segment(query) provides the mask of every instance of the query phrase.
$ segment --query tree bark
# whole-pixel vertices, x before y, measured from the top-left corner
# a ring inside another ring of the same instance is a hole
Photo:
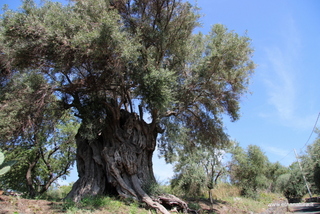
[[[77,202],[86,196],[91,196],[111,194],[120,196],[124,198],[133,198],[145,202],[150,206],[159,210],[163,213],[168,213],[164,207],[157,202],[153,201],[146,193],[144,189],[145,185],[156,182],[153,172],[152,156],[156,146],[156,140],[159,129],[154,122],[148,124],[140,118],[134,113],[130,113],[121,109],[119,119],[108,120],[101,133],[97,133],[96,140],[88,140],[80,133],[84,131],[81,127],[76,135],[77,153],[77,166],[79,178],[68,195],[67,197]]]
[[[34,199],[37,194],[37,192],[34,187],[33,182],[32,173],[36,165],[40,158],[40,153],[37,152],[36,156],[35,156],[34,160],[31,161],[27,164],[29,165],[26,174],[26,184],[28,192],[28,196]]]

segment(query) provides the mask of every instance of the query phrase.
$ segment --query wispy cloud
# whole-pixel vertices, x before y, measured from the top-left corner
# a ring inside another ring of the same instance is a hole
[[[271,146],[269,146],[263,145],[265,146],[262,146],[264,150],[280,157],[281,158],[286,156],[290,151],[288,150],[286,150],[279,148]]]
[[[294,153],[292,149],[284,149],[267,145],[262,145],[262,149],[265,151],[266,151],[268,157],[271,162],[279,161],[282,164],[286,166],[288,166],[295,161],[295,158]],[[273,157],[273,159],[269,158],[272,157]]]
[[[304,93],[300,91],[303,87],[300,86],[299,74],[300,75],[298,60],[301,48],[301,41],[299,32],[295,24],[294,19],[290,17],[286,17],[282,30],[279,34],[278,41],[265,49],[265,53],[267,64],[269,65],[266,72],[266,77],[264,80],[267,91],[268,99],[268,104],[274,107],[275,112],[272,116],[273,119],[276,118],[285,125],[297,128],[308,129],[314,122],[315,115],[305,115],[306,112],[301,113],[298,109],[303,109],[300,96]]]
[[[265,79],[266,87],[267,85],[269,99],[268,100],[269,104],[273,105],[276,109],[279,116],[284,119],[290,119],[294,113],[296,91],[294,86],[295,82],[294,75],[294,70],[290,65],[290,59],[286,59],[288,57],[284,51],[277,47],[267,50],[267,56],[270,63],[272,65],[269,79]]]

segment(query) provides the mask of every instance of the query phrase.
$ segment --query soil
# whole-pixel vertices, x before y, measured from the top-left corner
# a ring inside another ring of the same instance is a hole
[[[246,212],[231,206],[227,203],[222,201],[213,201],[213,204],[211,204],[209,200],[201,199],[199,200],[188,200],[189,206],[191,202],[193,204],[198,204],[201,208],[198,210],[199,214],[225,214],[238,213],[236,214],[246,213]]]
[[[20,213],[29,214],[34,213],[45,214],[63,213],[62,207],[62,203],[46,201],[47,200],[34,200],[24,199],[18,196],[11,196],[1,195],[0,198],[0,214],[5,214]]]
[[[54,202],[43,200],[38,200],[24,199],[18,196],[12,196],[0,195],[0,214],[9,214],[16,213],[31,214],[35,213],[40,214],[48,214],[65,213],[63,210],[62,202]],[[189,201],[189,203],[196,203],[200,205],[201,209],[199,213],[206,214],[221,213],[219,214],[234,213],[239,213],[237,212],[232,212],[228,206],[222,203],[215,202],[212,206],[208,200],[204,200],[196,201]],[[99,213],[100,209],[93,213]],[[104,213],[110,213],[108,212],[101,212]]]
[[[54,202],[43,200],[38,200],[24,199],[18,196],[12,196],[0,195],[0,214],[11,214],[15,213],[18,214],[35,214],[33,213],[40,214],[48,214],[65,213],[62,206],[63,202]],[[209,200],[188,200],[188,204],[194,204],[192,205],[198,204],[198,207],[194,210],[197,210],[199,214],[219,214],[240,213],[245,213],[245,212],[229,205],[227,203],[220,201],[216,201],[211,206]],[[104,210],[97,210],[91,213],[97,214],[101,213],[105,214],[111,212]],[[119,212],[124,214],[126,212]],[[176,213],[175,211],[171,213]],[[266,212],[264,213],[270,213]],[[270,212],[271,213],[275,212]]]

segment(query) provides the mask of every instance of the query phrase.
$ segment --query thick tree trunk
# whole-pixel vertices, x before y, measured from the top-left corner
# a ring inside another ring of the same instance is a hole
[[[128,197],[143,201],[164,213],[168,213],[165,208],[158,203],[152,200],[145,192],[145,186],[156,181],[153,173],[152,156],[156,146],[156,140],[159,129],[154,122],[149,124],[139,118],[136,114],[121,110],[119,120],[108,121],[102,132],[97,134],[97,138],[90,141],[84,138],[81,132],[85,131],[81,129],[76,136],[77,150],[77,166],[79,178],[68,195],[67,197],[77,201],[81,200],[85,196],[90,196],[110,194],[114,194],[128,199]]]

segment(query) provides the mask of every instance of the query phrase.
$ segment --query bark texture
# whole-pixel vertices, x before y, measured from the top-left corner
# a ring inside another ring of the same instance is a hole
[[[84,196],[90,196],[110,194],[118,195],[124,198],[131,197],[145,202],[154,208],[159,209],[163,214],[167,212],[165,208],[150,198],[144,190],[145,186],[156,181],[153,173],[152,156],[156,146],[156,140],[159,129],[154,122],[148,124],[140,118],[134,113],[130,113],[121,109],[119,118],[107,121],[105,127],[102,132],[97,134],[96,140],[89,140],[84,138],[80,131],[76,136],[77,150],[77,166],[79,178],[68,195],[67,197],[77,201],[81,200]]]
[[[156,182],[153,172],[152,156],[156,146],[156,139],[158,134],[162,131],[154,121],[149,124],[135,113],[130,113],[124,110],[120,110],[119,117],[113,117],[116,119],[107,119],[106,125],[101,132],[97,134],[96,140],[88,140],[81,134],[84,130],[80,128],[76,136],[77,150],[77,166],[79,178],[68,195],[67,197],[76,202],[80,201],[84,196],[91,196],[111,194],[126,198],[133,198],[144,202],[153,208],[158,210],[162,213],[168,214],[170,213],[167,209],[175,208],[180,211],[186,212],[190,211],[186,203],[180,199],[173,196],[160,196],[156,198],[152,198],[147,194],[145,190],[149,184]]]

